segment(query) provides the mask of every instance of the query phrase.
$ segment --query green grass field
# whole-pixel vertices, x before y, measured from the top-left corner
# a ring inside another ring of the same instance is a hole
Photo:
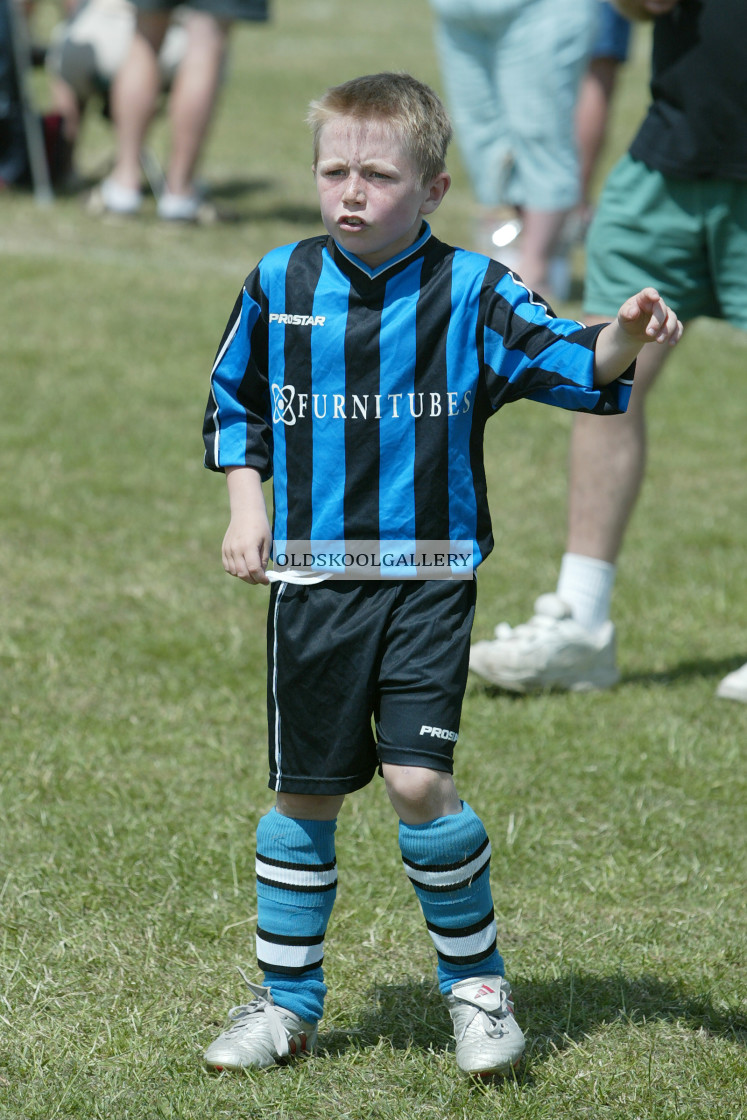
[[[240,28],[205,168],[217,198],[236,207],[237,222],[205,229],[162,228],[147,214],[135,223],[92,220],[75,197],[40,210],[29,196],[0,196],[3,348],[0,470],[0,1116],[9,1120],[105,1120],[505,1118],[520,1120],[735,1120],[746,1117],[745,755],[747,708],[714,698],[717,680],[747,657],[745,576],[746,336],[717,323],[695,324],[651,402],[651,470],[625,548],[615,599],[623,682],[609,694],[515,698],[469,685],[457,758],[459,789],[482,814],[494,842],[492,873],[500,935],[529,1049],[515,1080],[484,1088],[457,1076],[447,1013],[435,988],[432,950],[397,850],[396,822],[379,781],[347,801],[338,828],[339,894],[327,941],[328,1004],[317,1058],[256,1076],[209,1076],[200,1054],[243,994],[237,963],[254,975],[253,831],[267,805],[264,693],[264,619],[267,595],[224,576],[219,557],[227,510],[224,482],[203,470],[200,431],[210,364],[240,282],[266,248],[319,230],[303,119],[306,102],[328,84],[374,68],[408,68],[439,87],[426,0],[379,0],[375,13],[329,0],[277,0],[273,26]],[[522,403],[487,428],[497,550],[482,569],[476,636],[488,636],[497,620],[527,618],[534,596],[552,587],[563,543],[568,415]],[[646,44],[641,40],[617,102],[607,162],[629,137],[645,102]],[[455,185],[433,225],[446,240],[468,237],[470,195],[454,152]],[[106,126],[92,116],[81,152],[85,171],[103,168],[113,149]]]

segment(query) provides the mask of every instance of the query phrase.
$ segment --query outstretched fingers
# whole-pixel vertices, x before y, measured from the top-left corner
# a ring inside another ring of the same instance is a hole
[[[655,288],[649,287],[643,289],[625,303],[620,311],[620,322],[631,334],[642,334],[647,342],[667,343],[674,346],[681,338],[683,327],[673,309],[668,306]]]
[[[675,345],[682,336],[683,326],[673,309],[669,307],[657,293],[657,298],[653,301],[648,324],[646,328],[646,335],[652,341],[664,344]],[[646,293],[656,291],[653,289],[645,289]]]

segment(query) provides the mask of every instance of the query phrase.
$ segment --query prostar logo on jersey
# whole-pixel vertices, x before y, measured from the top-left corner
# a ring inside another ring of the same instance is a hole
[[[320,315],[314,316],[308,315],[279,313],[270,313],[269,318],[270,323],[277,323],[285,325],[304,326],[323,326],[326,320],[326,316]]]
[[[450,417],[468,413],[472,406],[472,389],[461,392],[400,392],[369,394],[316,393],[298,392],[292,384],[280,385],[272,382],[271,387],[273,424],[281,423],[291,426],[310,417],[320,420],[398,420],[406,417],[415,419],[440,417],[445,414]]]

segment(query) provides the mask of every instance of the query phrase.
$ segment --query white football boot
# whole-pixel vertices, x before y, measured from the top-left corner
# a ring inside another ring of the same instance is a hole
[[[463,1072],[482,1077],[507,1074],[517,1065],[525,1049],[525,1038],[514,1017],[510,985],[502,976],[484,976],[462,980],[453,985],[450,993],[445,998],[454,1026],[457,1064]]]
[[[241,973],[254,997],[250,1003],[233,1008],[229,1013],[229,1026],[208,1048],[204,1056],[205,1065],[216,1071],[268,1068],[292,1058],[310,1053],[316,1044],[318,1028],[317,1024],[304,1021],[297,1015],[275,1004],[268,988],[250,983]]]
[[[745,664],[722,679],[717,688],[717,696],[724,698],[747,703],[747,662]]]
[[[573,620],[570,607],[553,592],[541,596],[536,600],[533,617],[526,623],[513,628],[502,622],[496,627],[494,640],[479,641],[471,646],[469,670],[491,683],[507,690],[523,693],[551,689],[582,691],[611,688],[620,679],[616,664],[615,626],[608,621],[595,633],[590,632]]]

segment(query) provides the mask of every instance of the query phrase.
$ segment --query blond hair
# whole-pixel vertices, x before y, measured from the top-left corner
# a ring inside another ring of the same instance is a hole
[[[311,102],[307,119],[313,134],[314,167],[318,160],[321,129],[331,118],[343,116],[359,120],[377,120],[390,125],[398,132],[421,177],[422,184],[426,185],[445,169],[447,148],[452,136],[452,126],[442,102],[430,87],[404,72],[383,72],[353,79],[329,89],[318,99]]]

